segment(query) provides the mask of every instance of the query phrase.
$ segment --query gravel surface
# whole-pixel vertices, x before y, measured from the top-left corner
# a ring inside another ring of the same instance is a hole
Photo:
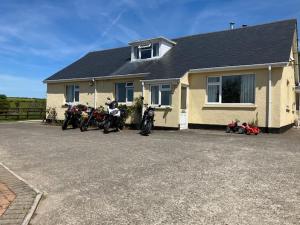
[[[252,136],[229,134],[219,131],[194,130],[178,131],[156,131],[148,137],[140,136],[137,131],[130,130],[104,135],[100,130],[92,130],[82,133],[78,129],[62,131],[60,127],[47,126],[34,123],[1,123],[0,128],[0,160],[38,189],[46,192],[46,196],[40,203],[35,216],[31,222],[32,225],[110,224],[114,225],[125,224],[180,224],[257,225],[262,224],[283,225],[300,223],[300,130],[292,129],[283,134],[264,134],[257,136]]]

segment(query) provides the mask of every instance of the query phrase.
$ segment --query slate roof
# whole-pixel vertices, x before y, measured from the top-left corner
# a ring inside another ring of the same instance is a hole
[[[131,46],[92,52],[89,53],[77,61],[59,71],[45,80],[53,80],[92,77],[100,77],[141,73],[149,73],[145,79],[149,80],[154,79],[158,79],[181,78],[189,69],[196,69],[216,67],[245,65],[258,64],[281,62],[288,62],[294,34],[297,22],[295,19],[291,19],[272,23],[216,32],[195,35],[174,39],[177,44],[160,59],[153,60],[130,62],[131,50]]]

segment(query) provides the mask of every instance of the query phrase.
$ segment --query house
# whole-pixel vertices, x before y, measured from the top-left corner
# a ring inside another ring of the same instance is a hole
[[[51,76],[44,81],[47,85],[47,107],[55,107],[57,111],[59,120],[64,118],[64,104],[76,102],[96,107],[103,106],[107,97],[113,98],[124,104],[131,105],[135,97],[144,96],[144,102],[157,107],[155,121],[155,126],[176,129],[222,127],[235,119],[247,122],[255,121],[259,126],[272,132],[281,132],[292,126],[297,118],[296,107],[296,86],[299,82],[297,30],[297,23],[296,19],[294,19],[253,26],[244,26],[240,28],[203,34],[194,35],[173,39],[161,37],[130,42],[128,46],[100,51],[91,52],[65,68]]]

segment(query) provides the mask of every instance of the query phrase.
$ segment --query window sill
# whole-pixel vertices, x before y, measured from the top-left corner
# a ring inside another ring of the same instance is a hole
[[[168,109],[173,109],[173,107],[171,106],[160,106],[156,105],[152,105],[150,106],[156,109],[163,109],[161,110]]]
[[[248,108],[252,109],[257,108],[257,105],[253,104],[207,104],[207,103],[202,107],[207,108]]]
[[[133,104],[133,102],[118,102],[119,106],[120,105],[132,106]]]

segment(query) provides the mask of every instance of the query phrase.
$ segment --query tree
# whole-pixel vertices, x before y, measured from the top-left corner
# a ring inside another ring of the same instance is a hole
[[[9,103],[7,99],[6,95],[2,94],[0,94],[0,110],[4,110],[9,109]]]

